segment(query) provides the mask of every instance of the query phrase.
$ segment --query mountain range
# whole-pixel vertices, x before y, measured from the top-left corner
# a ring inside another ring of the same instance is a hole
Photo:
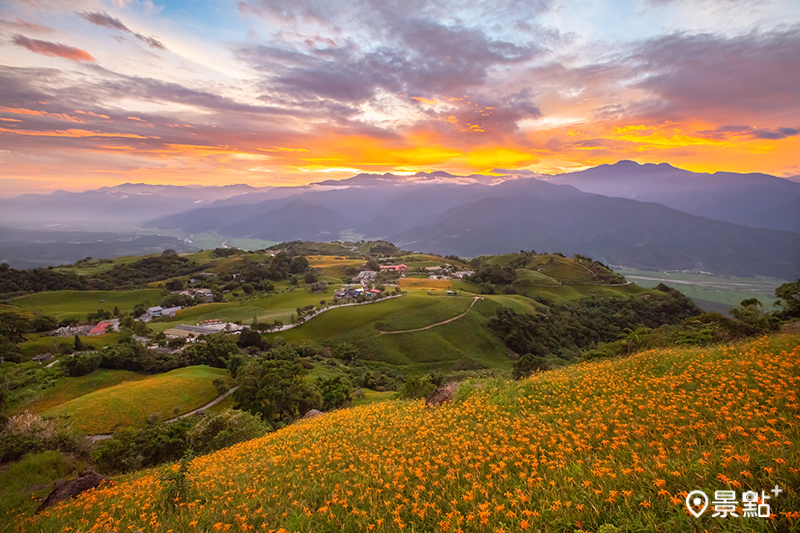
[[[800,184],[765,174],[694,173],[665,164],[655,165],[623,161],[574,173],[531,177],[519,172],[498,176],[455,176],[442,171],[405,176],[389,174],[360,174],[347,180],[322,182],[305,186],[258,189],[247,186],[216,188],[127,185],[82,193],[31,195],[0,201],[1,221],[6,226],[19,210],[64,213],[55,218],[65,221],[83,209],[94,216],[156,229],[278,241],[298,240],[385,239],[405,249],[467,256],[525,250],[586,254],[609,264],[652,270],[693,270],[740,276],[758,275],[786,279],[800,278]]]

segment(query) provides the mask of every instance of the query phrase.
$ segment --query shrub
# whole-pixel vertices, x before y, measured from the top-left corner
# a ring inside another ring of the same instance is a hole
[[[71,377],[78,377],[90,374],[99,368],[102,356],[98,353],[86,353],[84,354],[76,354],[63,360],[62,363],[65,373]]]
[[[437,387],[434,383],[432,383],[429,376],[412,376],[408,378],[399,392],[398,397],[402,399],[412,399],[428,397],[436,391]]]
[[[231,446],[235,444],[263,436],[272,428],[264,422],[259,415],[233,409],[228,409],[219,413],[202,418],[199,422],[186,433],[186,437],[192,450],[198,453],[207,453]]]
[[[88,455],[88,443],[84,435],[74,428],[73,424],[64,418],[45,418],[27,412],[9,418],[0,434],[0,463],[17,460],[29,452],[52,450],[75,453],[79,455]]]

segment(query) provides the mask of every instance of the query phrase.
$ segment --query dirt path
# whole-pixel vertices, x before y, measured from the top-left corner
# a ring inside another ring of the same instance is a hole
[[[198,412],[209,408],[224,400],[236,390],[237,390],[238,386],[232,388],[228,391],[207,404],[201,407],[173,418],[164,421],[167,423],[171,423],[186,417],[192,416]],[[95,442],[108,439],[114,436],[111,434],[103,434],[99,435],[91,435],[86,438],[88,438]]]
[[[417,332],[427,330],[437,326],[443,325],[452,322],[461,318],[466,315],[469,311],[479,299],[484,300],[485,298],[479,296],[475,296],[472,302],[467,310],[457,316],[444,321],[420,328],[413,329],[400,331],[379,331],[380,335],[391,334],[397,334],[402,333]]]

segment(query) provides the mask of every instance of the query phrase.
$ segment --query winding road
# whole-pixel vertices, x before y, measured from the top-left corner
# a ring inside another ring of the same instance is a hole
[[[459,315],[450,319],[427,326],[420,328],[398,331],[379,331],[380,335],[391,334],[397,334],[402,333],[417,332],[427,330],[437,326],[443,325],[452,322],[461,318],[466,315],[469,311],[479,299],[483,300],[486,298],[479,296],[475,296],[473,300],[468,309]]]

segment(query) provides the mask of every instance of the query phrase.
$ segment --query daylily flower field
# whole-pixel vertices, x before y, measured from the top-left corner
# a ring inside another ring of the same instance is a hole
[[[71,532],[190,531],[353,532],[672,531],[800,531],[800,335],[766,337],[732,346],[647,351],[627,358],[578,365],[536,375],[522,382],[463,383],[453,403],[431,409],[420,402],[389,401],[330,413],[192,461],[185,477],[187,492],[172,499],[174,481],[159,481],[169,467],[177,477],[178,465],[138,473],[53,508],[33,518],[19,517],[18,531]],[[735,516],[714,516],[712,506],[696,519],[685,506],[687,493],[700,489],[713,498],[715,491],[736,491]],[[768,517],[745,517],[741,495],[750,490],[758,491],[761,505],[770,505]],[[783,492],[771,493],[776,484]]]

